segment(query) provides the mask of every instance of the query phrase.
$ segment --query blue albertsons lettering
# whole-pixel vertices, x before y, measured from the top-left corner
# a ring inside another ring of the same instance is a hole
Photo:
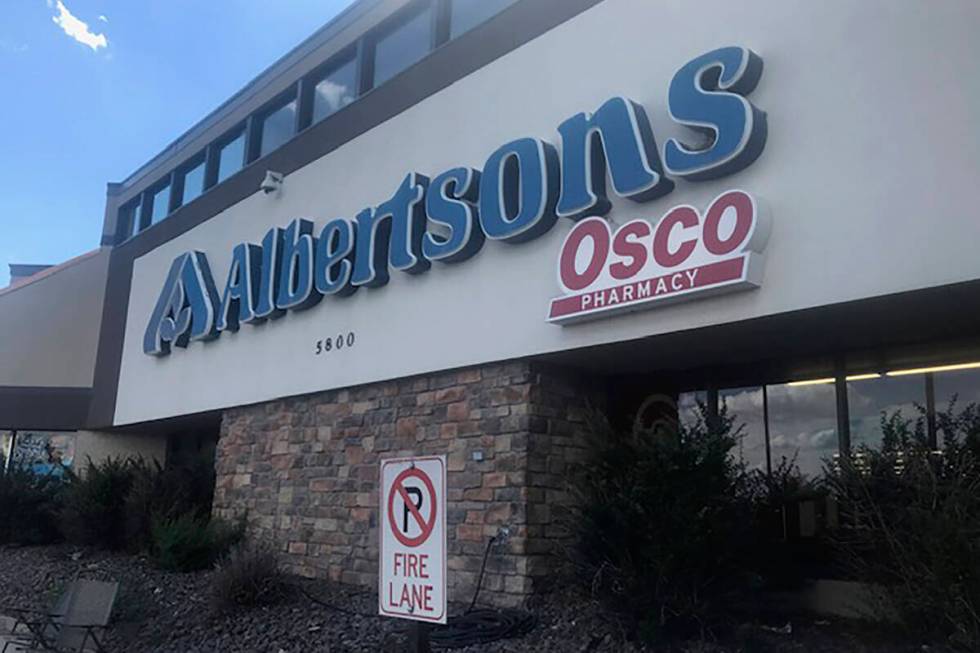
[[[707,136],[705,144],[695,147],[670,138],[664,145],[662,161],[645,109],[628,98],[613,97],[592,113],[579,113],[558,125],[562,154],[551,144],[535,138],[520,138],[502,146],[489,156],[482,171],[461,167],[442,172],[432,180],[416,172],[408,173],[388,202],[363,210],[352,219],[333,218],[316,234],[312,221],[298,218],[284,229],[272,228],[258,245],[246,242],[236,246],[224,290],[219,297],[203,252],[184,253],[174,261],[144,336],[144,353],[160,356],[170,353],[171,346],[186,347],[191,341],[212,339],[221,333],[315,306],[324,296],[347,296],[361,287],[381,287],[388,282],[391,269],[418,275],[430,269],[432,262],[455,265],[477,255],[487,239],[515,244],[530,241],[548,232],[560,217],[577,220],[587,216],[606,215],[611,209],[606,177],[616,195],[637,202],[647,202],[668,194],[675,186],[669,175],[696,182],[730,175],[750,165],[763,151],[767,136],[766,114],[745,98],[758,86],[764,68],[761,58],[744,47],[724,47],[692,59],[676,73],[668,89],[668,111],[673,120]]]

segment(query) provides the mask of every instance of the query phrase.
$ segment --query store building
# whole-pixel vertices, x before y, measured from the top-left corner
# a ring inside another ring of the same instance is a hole
[[[124,451],[174,460],[213,449],[218,477],[215,513],[248,515],[253,532],[276,539],[292,571],[371,587],[376,584],[378,461],[407,453],[449,455],[450,598],[469,598],[487,539],[505,530],[510,536],[491,562],[484,591],[499,603],[517,603],[547,580],[562,531],[554,516],[567,497],[568,465],[581,460],[586,410],[601,409],[625,428],[678,403],[681,420],[695,398],[725,402],[747,427],[740,455],[762,469],[792,458],[807,474],[856,445],[876,446],[880,412],[924,410],[929,437],[942,446],[934,415],[956,396],[960,404],[980,400],[980,218],[976,180],[980,178],[980,81],[974,73],[980,12],[974,2],[650,2],[643,0],[359,0],[122,183],[109,185],[101,249],[0,290],[0,427],[16,434],[73,436],[74,460]]]

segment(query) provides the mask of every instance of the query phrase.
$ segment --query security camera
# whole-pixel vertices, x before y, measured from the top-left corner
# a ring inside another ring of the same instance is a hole
[[[267,171],[265,176],[259,188],[267,195],[281,190],[283,184],[284,174],[272,171]]]

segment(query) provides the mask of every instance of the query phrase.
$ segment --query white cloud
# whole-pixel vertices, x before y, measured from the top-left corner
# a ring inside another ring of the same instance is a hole
[[[108,40],[104,34],[96,34],[90,30],[88,24],[73,15],[61,0],[57,0],[55,4],[59,15],[52,17],[52,21],[62,29],[67,36],[95,51],[108,46]]]
[[[109,22],[109,19],[104,15],[99,15],[98,19],[102,22],[107,23]]]

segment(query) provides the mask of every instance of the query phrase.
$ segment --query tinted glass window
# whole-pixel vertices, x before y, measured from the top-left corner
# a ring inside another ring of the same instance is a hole
[[[789,385],[767,386],[772,464],[775,469],[783,459],[795,460],[796,464],[805,475],[812,477],[821,475],[824,459],[833,460],[838,452],[838,438],[836,430],[836,395],[834,383],[798,386]]]
[[[352,60],[331,72],[316,84],[314,92],[313,117],[314,123],[321,121],[354,101],[357,96],[356,62]]]
[[[707,392],[703,391],[681,393],[678,398],[677,406],[678,410],[678,419],[681,427],[690,429],[698,425],[699,421],[705,416],[702,413],[702,406],[705,406],[707,401]]]
[[[934,373],[935,406],[938,430],[937,434],[938,442],[941,447],[947,435],[943,426],[951,419],[955,422],[977,412],[977,407],[980,402],[980,369],[967,369]],[[970,430],[966,423],[960,425],[959,429],[953,429],[957,438],[962,438],[964,430]]]
[[[152,193],[151,206],[150,225],[158,222],[167,216],[169,212],[170,192],[170,186],[168,185]]]
[[[918,407],[924,409],[926,404],[924,375],[883,377],[847,381],[852,450],[862,445],[879,450],[886,434],[899,435],[899,431],[909,428],[909,434],[913,433],[917,422],[922,417],[921,425],[924,430],[925,421]]]
[[[264,156],[280,147],[290,139],[295,134],[297,102],[293,100],[270,114],[263,120],[261,136],[261,156]]]
[[[233,140],[224,145],[220,150],[218,166],[218,182],[223,181],[241,169],[244,163],[244,132]]]
[[[140,230],[139,223],[139,203],[130,203],[120,209],[118,229],[119,227],[120,240],[124,240],[136,234]]]
[[[379,38],[375,46],[375,56],[373,86],[378,86],[418,61],[430,51],[432,42],[432,28],[431,9],[427,9],[410,18]]]
[[[732,417],[735,430],[741,429],[739,443],[735,450],[736,457],[749,469],[766,471],[766,457],[765,424],[763,405],[763,394],[761,386],[737,389],[723,390],[719,392],[719,401],[727,410],[728,417]]]
[[[184,178],[184,182],[182,204],[187,204],[202,194],[204,189],[205,171],[205,164],[202,160],[200,163],[186,172]]]
[[[492,17],[506,7],[513,4],[516,0],[453,0],[452,9],[451,32],[451,38],[454,38],[469,30]]]

